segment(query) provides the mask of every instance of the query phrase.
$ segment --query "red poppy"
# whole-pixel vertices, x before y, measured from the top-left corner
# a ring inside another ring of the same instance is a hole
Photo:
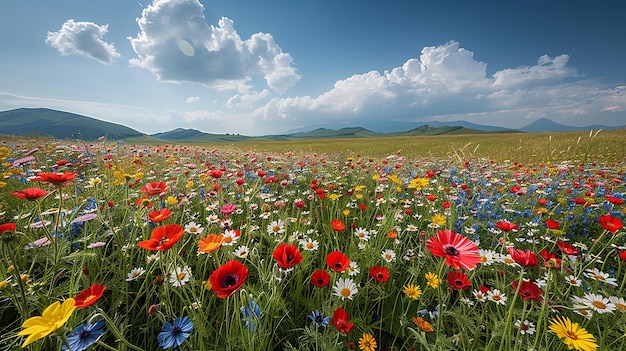
[[[56,185],[64,185],[69,182],[73,180],[79,174],[76,172],[68,172],[60,173],[52,172],[54,173],[44,172],[40,172],[31,180],[36,181],[41,181],[50,183]]]
[[[172,211],[166,208],[162,208],[161,210],[157,210],[149,212],[148,215],[149,220],[153,221],[154,222],[160,222],[167,219],[168,218],[172,215]]]
[[[349,259],[346,255],[339,251],[335,251],[328,254],[326,258],[326,263],[333,271],[337,272],[341,272],[345,271],[348,267],[350,263]]]
[[[16,224],[14,223],[6,223],[0,225],[0,234],[1,234],[5,232],[14,232],[16,229]]]
[[[27,188],[20,191],[11,192],[11,194],[17,197],[28,200],[34,200],[47,195],[50,193],[40,188]]]
[[[620,251],[619,254],[619,256],[622,261],[626,261],[626,250],[622,251]]]
[[[169,224],[164,226],[158,227],[152,231],[150,239],[141,241],[137,243],[137,246],[153,251],[164,251],[170,249],[175,243],[181,239],[184,233],[184,229],[180,225],[176,224]]]
[[[519,230],[521,228],[516,224],[512,223],[508,221],[501,220],[497,222],[496,221],[495,226],[500,229],[507,232],[515,230]]]
[[[557,257],[556,254],[555,254],[544,249],[544,250],[540,251],[539,254],[544,260],[544,265],[549,268],[559,269],[561,266],[561,258]]]
[[[613,195],[606,195],[607,200],[612,204],[616,205],[620,205],[624,204],[625,201],[621,198],[616,197]]]
[[[342,308],[337,308],[334,312],[330,322],[331,325],[334,325],[339,332],[347,334],[351,329],[353,327],[354,323],[349,322],[350,320],[347,312]]]
[[[165,192],[169,191],[169,187],[167,185],[164,181],[155,181],[147,184],[141,189],[141,192],[143,192],[149,195],[158,195]]]
[[[558,240],[556,243],[560,250],[566,254],[569,255],[577,255],[578,253],[578,251],[573,245],[569,244],[562,240]]]
[[[248,276],[248,269],[241,263],[235,260],[231,260],[217,269],[210,275],[209,280],[211,288],[218,298],[226,298],[234,294],[245,282]]]
[[[434,256],[446,258],[446,264],[453,267],[455,269],[463,268],[464,269],[471,269],[477,266],[480,261],[479,249],[475,243],[461,235],[448,230],[437,230],[437,236],[432,236],[428,239],[426,249],[432,252]]]
[[[603,228],[608,231],[612,233],[616,233],[617,231],[623,227],[623,224],[618,218],[608,215],[604,216],[599,216],[599,220]]]
[[[550,229],[559,229],[560,227],[560,223],[557,221],[550,219],[549,219],[545,221],[545,225]]]
[[[340,232],[345,230],[346,226],[344,222],[338,219],[334,219],[332,220],[331,221],[331,226],[333,230]]]
[[[447,274],[446,282],[454,289],[459,290],[465,290],[471,287],[471,283],[466,275],[462,272],[452,271]]]
[[[295,245],[281,244],[273,251],[273,256],[280,268],[287,269],[294,266],[302,261],[302,254]]]
[[[326,193],[324,189],[320,188],[318,189],[316,189],[315,192],[317,194],[320,199],[324,199],[326,197]]]
[[[370,276],[379,282],[383,283],[388,281],[389,279],[389,273],[388,268],[379,266],[375,266],[371,268],[370,268],[369,272]]]
[[[522,300],[526,300],[533,299],[540,304],[540,299],[544,292],[539,288],[534,281],[530,280],[531,281],[522,280],[521,285],[518,280],[516,280],[511,283],[512,288],[517,291],[519,283],[519,295],[521,296]]]
[[[103,296],[103,292],[107,287],[97,283],[92,285],[88,288],[82,291],[74,297],[76,304],[76,308],[82,308],[87,307],[95,303],[99,299]]]
[[[527,250],[526,251],[514,249],[513,247],[507,247],[508,251],[514,261],[519,264],[525,267],[532,267],[538,264],[539,261],[536,255],[533,251]]]
[[[321,269],[317,269],[311,276],[311,284],[315,285],[317,287],[321,288],[327,286],[330,282],[330,275],[325,271]]]

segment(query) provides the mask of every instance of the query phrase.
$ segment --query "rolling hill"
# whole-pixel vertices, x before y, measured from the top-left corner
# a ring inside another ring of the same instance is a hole
[[[23,135],[27,136],[38,135],[42,136],[46,135],[61,139],[68,138],[90,140],[94,140],[102,136],[115,140],[141,136],[144,134],[128,127],[72,113],[43,108],[21,108],[12,110],[0,112],[0,134],[6,134]]]

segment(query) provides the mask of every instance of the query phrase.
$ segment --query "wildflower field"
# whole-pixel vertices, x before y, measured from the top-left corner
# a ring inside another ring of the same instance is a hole
[[[623,224],[626,213],[625,131],[593,133],[545,134],[388,139],[261,142],[205,145],[134,144],[130,142],[59,140],[40,141],[6,136],[0,147],[0,350],[366,350],[626,350],[626,245]]]

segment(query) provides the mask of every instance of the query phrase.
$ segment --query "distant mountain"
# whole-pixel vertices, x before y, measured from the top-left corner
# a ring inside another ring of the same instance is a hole
[[[619,127],[615,127],[600,125],[594,125],[581,127],[569,126],[558,123],[546,118],[541,118],[531,123],[520,129],[521,131],[526,132],[558,132],[565,131],[588,130],[598,130],[600,129],[607,130],[623,128],[624,126]]]
[[[11,134],[27,136],[37,134],[42,136],[47,135],[52,137],[61,139],[68,138],[75,139],[94,140],[102,136],[115,140],[133,137],[143,136],[144,134],[128,127],[113,123],[103,121],[93,118],[67,112],[43,108],[20,108],[17,109],[0,112],[0,133],[5,134]]]
[[[178,128],[171,131],[153,134],[150,136],[164,140],[178,141],[197,142],[208,142],[231,141],[239,141],[251,138],[250,137],[237,134],[216,134],[206,133],[193,129]]]

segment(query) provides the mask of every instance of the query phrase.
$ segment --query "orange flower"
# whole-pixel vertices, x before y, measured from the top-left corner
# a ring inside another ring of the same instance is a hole
[[[198,248],[197,253],[209,253],[214,251],[218,249],[222,245],[223,241],[223,234],[218,235],[210,234],[205,238],[200,239],[198,243]]]
[[[425,320],[421,317],[412,317],[412,320],[415,325],[421,330],[425,332],[433,332],[434,330],[433,326],[427,321]]]
[[[156,228],[152,231],[150,239],[141,241],[137,243],[137,246],[153,251],[164,251],[170,249],[175,243],[181,239],[184,233],[184,229],[180,225],[176,224],[169,224],[164,226]]]

